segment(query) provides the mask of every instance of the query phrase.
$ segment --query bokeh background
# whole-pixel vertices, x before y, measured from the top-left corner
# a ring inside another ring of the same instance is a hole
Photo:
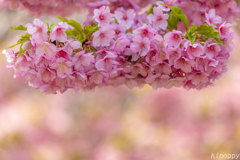
[[[4,55],[0,53],[0,160],[211,160],[211,154],[240,154],[240,31],[240,25],[236,22],[232,29],[236,36],[234,41],[235,47],[227,64],[229,71],[223,75],[222,79],[217,82],[215,86],[198,91],[194,90],[189,91],[179,88],[153,90],[148,85],[141,89],[135,88],[131,91],[125,87],[115,88],[109,87],[99,88],[93,91],[74,93],[68,90],[65,94],[46,95],[32,88],[21,78],[13,79],[13,69],[6,68],[7,63]],[[32,22],[33,17],[29,17],[26,12],[19,11],[0,10],[0,47],[1,51],[17,41],[16,36],[22,32],[9,30],[9,26],[15,26]],[[77,14],[69,17],[82,23],[84,15]],[[57,18],[41,17],[44,22],[58,22]]]

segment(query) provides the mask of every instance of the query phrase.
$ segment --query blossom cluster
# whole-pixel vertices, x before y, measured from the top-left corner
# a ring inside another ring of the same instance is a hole
[[[124,84],[131,89],[134,87],[141,87],[147,84],[151,85],[154,89],[163,88],[179,87],[200,89],[212,85],[215,80],[220,78],[223,73],[227,71],[225,63],[228,60],[229,54],[233,47],[232,39],[234,38],[234,33],[229,31],[230,24],[222,21],[221,17],[215,15],[215,10],[211,9],[206,15],[206,23],[198,27],[191,26],[185,35],[175,27],[171,29],[167,21],[172,16],[163,11],[162,5],[153,8],[153,13],[147,16],[148,23],[144,23],[139,19],[133,9],[124,10],[123,8],[116,10],[114,14],[110,13],[110,8],[104,6],[99,9],[94,9],[94,14],[95,26],[84,26],[84,29],[79,25],[65,19],[52,29],[48,25],[36,18],[32,24],[26,24],[26,35],[22,37],[21,42],[27,35],[27,40],[21,46],[19,52],[8,51],[4,50],[10,63],[9,67],[14,67],[15,77],[24,77],[28,81],[29,85],[45,93],[51,93],[56,94],[58,90],[62,93],[69,88],[76,90],[89,90],[97,87],[108,86],[112,86],[116,87]],[[220,37],[215,37],[217,33]]]
[[[9,9],[16,10],[16,9],[23,10],[27,10],[31,15],[35,15],[39,16],[43,14],[50,15],[68,16],[76,12],[89,10],[92,13],[93,9],[98,8],[104,5],[109,5],[112,10],[114,10],[119,7],[130,8],[135,9],[133,10],[139,11],[144,7],[155,2],[155,0],[0,0],[0,7],[8,7]]]
[[[200,25],[201,23],[205,21],[205,13],[209,11],[211,9],[215,9],[217,14],[217,15],[221,16],[224,21],[231,22],[231,23],[235,21],[238,17],[240,13],[240,9],[238,5],[236,0],[193,0],[195,1],[189,0],[164,0],[168,2],[166,3],[172,2],[179,7],[182,8],[183,11],[189,19],[190,23],[192,23],[196,25]]]

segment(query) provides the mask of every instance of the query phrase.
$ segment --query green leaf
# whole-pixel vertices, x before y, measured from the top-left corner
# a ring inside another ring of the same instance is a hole
[[[74,20],[69,20],[67,23],[73,27],[80,33],[82,33],[82,28],[80,24]]]
[[[176,28],[179,20],[178,15],[177,17],[174,13],[170,13],[170,15],[167,21],[168,23],[168,27],[169,29],[173,29]]]
[[[82,43],[85,39],[83,35],[84,34],[79,34],[76,36],[78,40]]]
[[[79,33],[75,30],[77,29],[73,29],[71,30],[67,30],[64,32],[68,35],[73,35],[75,36]]]
[[[12,48],[20,44],[22,44],[27,41],[29,41],[29,38],[32,36],[30,34],[26,34],[22,36],[21,37],[16,44],[9,47],[8,46],[8,50],[10,48]]]
[[[182,12],[182,9],[176,6],[168,6],[177,17],[183,22],[186,27],[190,26],[189,25],[188,19],[186,15]]]
[[[97,26],[93,27],[92,25],[88,25],[84,26],[84,32],[86,35],[91,34],[97,31],[98,29],[99,31],[99,27]]]
[[[15,31],[16,30],[20,30],[27,31],[27,27],[23,26],[24,25],[20,25],[16,27],[9,27]]]
[[[54,24],[52,22],[50,26],[48,23],[46,23],[48,27],[48,31],[52,31],[52,28]]]
[[[23,50],[22,45],[23,47],[23,42],[20,47],[18,57],[17,58],[21,57],[23,53],[25,53],[26,50]]]
[[[187,31],[186,35],[191,43],[193,45],[198,34],[198,33],[194,31],[198,28],[196,26],[192,24],[188,30]]]
[[[200,34],[201,34],[210,38],[212,38],[219,44],[225,47],[227,47],[221,42],[220,38],[220,34],[219,31],[214,28],[211,26],[207,24],[203,24],[199,26],[198,26],[196,30],[197,33]]]
[[[64,22],[68,22],[69,21],[65,18],[60,16],[57,16],[57,18]]]

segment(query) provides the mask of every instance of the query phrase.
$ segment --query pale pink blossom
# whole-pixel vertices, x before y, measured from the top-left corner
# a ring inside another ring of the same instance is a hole
[[[50,63],[50,68],[52,69],[56,69],[57,73],[57,76],[61,78],[63,78],[72,73],[72,64],[69,60],[68,62],[65,58],[60,58],[56,59],[56,62],[55,62],[51,64]]]
[[[27,29],[27,33],[31,34],[33,39],[37,42],[39,42],[44,41],[48,39],[48,33],[47,35],[48,29],[48,28],[46,24],[44,23],[39,19],[34,19],[33,24],[28,24],[26,25]]]
[[[170,77],[167,75],[162,75],[159,73],[155,74],[157,75],[148,75],[147,79],[146,77],[146,82],[151,85],[154,90],[158,90],[156,89],[160,88],[164,87],[165,83],[169,80]]]
[[[118,52],[121,52],[125,50],[126,46],[128,46],[130,44],[130,40],[128,39],[126,35],[124,35],[120,37],[116,39],[116,40],[113,44],[111,48],[112,49]]]
[[[215,43],[211,43],[211,39],[210,41],[205,42],[204,47],[204,52],[205,52],[207,57],[209,58],[213,58],[217,56],[221,49],[219,45],[220,44]]]
[[[132,24],[133,25],[136,14],[133,9],[129,9],[124,12],[126,13],[124,13],[120,11],[115,11],[115,15],[114,13],[116,20],[117,18],[118,23],[123,24],[128,28],[131,28]]]
[[[103,27],[109,25],[112,20],[113,14],[110,13],[110,9],[107,5],[107,7],[103,6],[99,9],[95,9],[94,11],[94,15],[93,17],[98,24],[99,27]]]
[[[232,25],[232,24],[224,22],[222,25],[221,23],[221,25],[218,29],[220,33],[220,37],[222,38],[226,38],[229,37],[230,33],[230,28]]]
[[[195,57],[199,57],[204,54],[204,48],[201,44],[197,43],[196,42],[192,45],[190,41],[188,41],[184,43],[185,51],[187,51],[188,56],[190,59],[194,59]]]
[[[194,85],[199,85],[201,83],[207,83],[209,81],[208,76],[208,74],[203,72],[202,73],[198,73],[192,74],[188,77],[189,81],[190,79],[192,83]]]
[[[222,18],[220,16],[216,16],[215,13],[215,9],[210,9],[208,13],[205,12],[206,20],[206,22],[210,25],[214,27],[216,27],[215,24],[220,24],[222,22]]]
[[[150,49],[150,42],[148,38],[146,37],[142,38],[141,36],[137,35],[133,37],[133,42],[130,47],[132,51],[136,53],[138,52],[140,56],[145,56],[148,52]]]
[[[134,30],[133,33],[134,36],[138,35],[144,37],[146,37],[150,39],[154,37],[155,30],[150,26],[149,26],[145,24],[144,25]]]
[[[177,78],[172,78],[167,81],[164,85],[165,86],[163,87],[168,89],[174,86],[176,87],[180,87],[183,86],[185,79],[182,77],[175,77]]]
[[[168,24],[167,20],[169,16],[168,14],[164,14],[161,7],[155,7],[154,6],[153,11],[154,14],[147,15],[149,16],[147,17],[148,19],[155,29],[161,29],[165,30],[167,28]]]
[[[60,22],[59,21],[58,26],[54,27],[52,32],[50,34],[50,38],[52,42],[56,40],[60,42],[64,42],[63,43],[67,41],[67,34],[65,33],[66,29],[68,29],[69,26],[68,25],[66,22]]]
[[[51,43],[45,42],[41,45],[37,46],[36,51],[36,55],[42,57],[40,56],[44,56],[46,59],[51,60],[52,60],[53,57],[55,57],[57,49],[55,45]]]
[[[182,39],[181,37],[182,33],[183,32],[174,30],[170,32],[169,32],[164,36],[164,40],[168,43],[168,47],[172,47],[176,48],[179,47],[180,43],[181,45]]]
[[[182,57],[178,58],[178,59],[174,61],[174,66],[176,69],[180,69],[185,72],[187,73],[192,71],[192,67],[193,67],[195,63],[194,60],[190,59],[190,60],[184,57]]]
[[[108,27],[103,27],[105,28],[100,28],[97,32],[93,33],[93,45],[97,47],[100,46],[109,46],[110,42],[114,37],[115,36],[115,32],[111,29]]]
[[[81,51],[77,53],[73,56],[72,62],[74,66],[75,69],[78,70],[84,70],[84,67],[86,67],[90,65],[92,62],[93,64],[95,60],[94,59],[94,55],[93,57],[92,53],[85,53],[85,51]]]

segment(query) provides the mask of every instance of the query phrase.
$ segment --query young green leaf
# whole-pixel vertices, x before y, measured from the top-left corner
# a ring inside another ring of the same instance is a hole
[[[92,25],[87,25],[85,26],[84,27],[84,33],[87,35],[95,32],[100,28],[97,26],[93,27]]]
[[[23,42],[20,47],[18,57],[17,58],[21,57],[23,53],[25,53],[26,50],[23,50],[22,45],[23,47]]]
[[[52,22],[50,26],[48,23],[46,23],[48,27],[48,31],[52,31],[52,28],[54,24]]]
[[[30,34],[26,34],[22,36],[21,37],[16,44],[9,47],[8,46],[8,50],[10,48],[12,48],[20,44],[22,44],[27,41],[28,41],[31,36]]]
[[[186,27],[190,26],[189,25],[188,19],[186,15],[182,12],[182,9],[175,6],[168,6],[177,17],[183,22]]]
[[[20,25],[16,27],[9,27],[15,31],[16,30],[20,30],[27,31],[27,27],[23,26],[24,25]]]
[[[219,31],[214,28],[211,26],[207,24],[203,24],[199,26],[198,26],[196,30],[197,33],[200,34],[201,34],[210,38],[212,38],[219,44],[225,47],[227,47],[221,42],[220,38],[220,34]]]
[[[69,20],[67,23],[73,27],[80,33],[82,33],[82,28],[80,24],[74,20]]]
[[[68,35],[73,35],[75,36],[79,33],[75,30],[77,29],[73,29],[71,30],[67,30],[64,32]]]
[[[69,21],[65,18],[60,16],[57,16],[57,18],[64,22],[68,22]]]
[[[198,28],[194,25],[192,23],[189,29],[188,28],[186,35],[191,43],[193,45],[198,34],[198,33],[194,31]]]
[[[176,28],[178,23],[179,19],[174,13],[170,13],[170,15],[167,21],[168,23],[168,28],[171,29],[172,29]]]

